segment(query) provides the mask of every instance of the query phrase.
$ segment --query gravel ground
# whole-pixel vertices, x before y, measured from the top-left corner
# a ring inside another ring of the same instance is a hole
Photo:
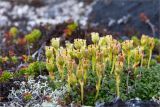
[[[132,35],[141,35],[142,33],[147,34],[152,36],[156,36],[160,35],[160,1],[158,0],[44,0],[0,0],[0,28],[7,29],[9,25],[10,26],[19,26],[21,29],[29,31],[35,26],[39,25],[40,24],[45,24],[49,23],[55,25],[59,23],[62,23],[71,19],[79,23],[83,26],[85,26],[89,24],[94,27],[102,27],[112,32],[117,32],[117,34],[125,36]],[[142,13],[147,16],[153,26],[153,30],[151,27],[148,23],[141,21],[140,14]]]
[[[15,0],[12,2],[8,0],[7,1],[1,0],[0,0],[1,4],[0,2],[0,27],[3,28],[10,26],[16,26],[20,27],[24,29],[31,30],[31,28],[37,25],[43,24],[47,24],[47,23],[55,25],[71,19],[72,19],[77,22],[78,22],[82,25],[86,25],[87,23],[89,13],[92,11],[92,6],[96,3],[94,2],[93,2],[87,5],[83,2],[78,0],[46,0],[45,2],[38,0],[33,0],[38,2],[36,2],[36,3],[31,0],[26,1],[22,0],[23,1],[17,0]]]

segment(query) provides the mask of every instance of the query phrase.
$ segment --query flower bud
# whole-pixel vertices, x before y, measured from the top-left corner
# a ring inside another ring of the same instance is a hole
[[[86,47],[86,40],[82,39],[74,39],[74,47],[77,49],[81,49],[82,47]]]
[[[143,34],[141,38],[141,44],[142,46],[146,46],[148,42],[148,36],[147,36]]]
[[[46,62],[46,67],[49,72],[53,72],[54,68],[54,64],[50,62]]]
[[[126,52],[130,51],[133,47],[133,40],[124,40],[126,41],[122,42],[122,48],[124,52]]]
[[[99,33],[93,32],[92,31],[91,36],[92,41],[94,44],[97,43],[99,40]]]
[[[99,43],[98,44],[99,46],[103,46],[107,44],[107,42],[105,38],[106,37],[100,37]]]
[[[60,46],[60,38],[53,38],[51,41],[51,43],[53,47],[53,48],[57,50]]]
[[[74,73],[73,72],[70,76],[70,83],[73,85],[77,83],[77,79]]]
[[[53,57],[53,47],[49,46],[46,46],[45,49],[45,54],[47,58],[49,58]]]
[[[149,46],[153,51],[153,49],[155,45],[155,43],[154,38],[149,38]]]

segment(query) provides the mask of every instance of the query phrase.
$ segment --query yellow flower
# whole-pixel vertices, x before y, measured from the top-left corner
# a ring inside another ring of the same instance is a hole
[[[53,38],[51,41],[51,43],[53,47],[53,48],[57,50],[60,46],[60,38]]]
[[[93,32],[92,31],[91,36],[92,41],[94,44],[98,42],[100,37],[99,38],[99,33]]]
[[[82,39],[74,39],[74,47],[77,49],[81,49],[82,47],[86,47],[86,40]]]
[[[124,63],[121,61],[116,61],[115,64],[115,75],[120,75],[121,71],[122,73]]]
[[[98,44],[99,46],[103,46],[107,44],[107,42],[105,38],[106,37],[100,37]]]
[[[74,73],[71,73],[70,77],[69,75],[70,81],[70,83],[73,85],[77,83],[77,79]]]
[[[113,50],[113,54],[116,55],[121,51],[121,47],[120,43],[117,42],[115,45],[114,43],[112,48]]]
[[[142,46],[146,46],[148,43],[148,36],[147,36],[143,34],[141,38],[141,44]]]
[[[122,42],[122,48],[124,52],[126,52],[130,51],[133,47],[133,40],[124,40],[126,41]]]
[[[47,58],[49,58],[53,57],[53,47],[49,46],[46,46],[45,49],[45,54]]]
[[[53,72],[54,68],[54,64],[50,62],[46,62],[46,67],[49,72]]]
[[[154,38],[150,37],[152,38],[149,38],[149,43],[148,41],[150,49],[152,49],[152,51],[155,45],[155,43]]]

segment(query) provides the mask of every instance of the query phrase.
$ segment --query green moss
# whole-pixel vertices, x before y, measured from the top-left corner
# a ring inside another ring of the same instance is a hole
[[[0,57],[0,64],[4,63],[3,62],[3,59],[1,55]]]
[[[11,60],[15,65],[18,61],[18,60],[16,56],[12,56],[11,59]]]
[[[160,62],[160,55],[157,55],[155,59],[156,59],[159,64]]]
[[[138,72],[141,72],[142,74],[141,78],[137,79],[136,89],[135,87],[134,91],[130,91],[132,92],[130,94],[131,98],[138,97],[142,99],[143,100],[149,100],[155,95],[159,92],[160,92],[160,77],[159,79],[160,75],[160,66],[159,64],[155,66],[152,66],[152,67],[148,69],[144,68],[138,68]]]
[[[30,93],[25,93],[24,98],[25,101],[30,101],[32,98],[32,94]]]
[[[40,71],[44,71],[42,70],[46,69],[45,63],[40,61],[36,61],[36,62],[31,63],[26,70],[26,72],[25,73],[29,75],[36,75],[40,74]]]
[[[17,33],[19,32],[17,28],[15,27],[11,27],[9,31],[10,34],[14,37],[16,37]]]
[[[76,30],[76,29],[78,26],[78,24],[76,23],[72,23],[68,25],[67,28],[72,31]]]
[[[150,66],[153,66],[157,64],[157,61],[155,59],[151,59]],[[146,57],[143,61],[143,66],[145,66],[146,67],[148,63],[148,59]]]
[[[41,36],[41,31],[37,29],[34,29],[31,33],[26,35],[25,38],[28,42],[29,43],[33,43],[38,40]]]
[[[6,82],[10,81],[8,80],[10,79],[14,76],[13,75],[12,73],[7,71],[3,71],[2,75],[0,77],[0,83]]]

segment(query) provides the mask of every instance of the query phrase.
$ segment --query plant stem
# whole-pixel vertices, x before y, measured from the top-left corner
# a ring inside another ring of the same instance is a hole
[[[152,50],[150,48],[149,56],[148,65],[148,69],[150,67],[150,63],[152,54]]]
[[[127,62],[128,64],[128,70],[130,67],[130,52],[128,52]]]
[[[119,86],[120,82],[119,78],[121,77],[117,76],[119,77],[116,77],[116,87],[117,93],[117,97],[120,97],[120,89]]]
[[[113,73],[115,65],[116,59],[116,57],[114,57],[113,60],[111,71],[111,75]]]
[[[92,56],[92,71],[95,71],[96,57],[95,56]]]
[[[141,61],[141,68],[143,65],[143,56],[142,54]]]
[[[137,69],[135,67],[134,72],[134,80],[135,84],[134,82],[135,86],[135,90],[136,88],[136,84],[137,80],[136,82],[137,78],[137,74],[136,76]]]
[[[131,71],[128,71],[127,76],[127,82],[126,80],[127,88],[127,95],[129,92],[129,87],[128,89],[129,83],[129,72]]]

